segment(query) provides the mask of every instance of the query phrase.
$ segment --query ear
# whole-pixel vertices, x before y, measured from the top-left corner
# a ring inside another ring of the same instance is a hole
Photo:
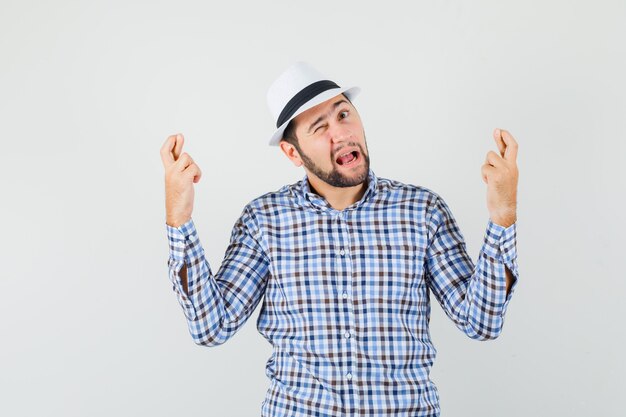
[[[279,145],[282,151],[292,162],[296,167],[300,167],[303,164],[298,153],[296,147],[291,144],[285,141],[280,140]]]

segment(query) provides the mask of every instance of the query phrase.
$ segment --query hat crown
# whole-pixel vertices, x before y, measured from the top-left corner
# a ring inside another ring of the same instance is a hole
[[[289,101],[299,92],[306,87],[315,82],[328,79],[324,75],[307,63],[302,61],[298,61],[286,69],[272,84],[268,90],[267,97],[268,105],[273,116],[276,121]]]
[[[303,112],[340,94],[344,94],[351,102],[360,91],[359,86],[341,87],[321,73],[308,63],[299,60],[286,69],[271,85],[267,93],[267,100],[268,106],[274,118],[276,128],[269,141],[270,146],[277,146],[280,141],[285,130],[291,120]]]

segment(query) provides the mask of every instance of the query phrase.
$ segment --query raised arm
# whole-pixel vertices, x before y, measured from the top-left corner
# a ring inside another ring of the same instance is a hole
[[[169,244],[169,257],[168,261],[169,277],[187,320],[189,331],[195,343],[207,346],[215,346],[224,343],[240,329],[252,313],[264,294],[269,270],[269,262],[260,242],[257,225],[251,209],[247,205],[233,227],[229,245],[217,274],[213,273],[207,260],[191,215],[193,206],[193,183],[200,181],[200,170],[188,154],[182,153],[182,135],[169,136],[161,150],[161,155],[165,169],[166,197],[166,226]]]
[[[482,179],[487,185],[487,205],[490,217],[476,266],[467,254],[464,239],[449,208],[439,195],[429,208],[428,223],[430,238],[427,259],[427,278],[430,288],[448,316],[471,338],[482,340],[493,339],[499,335],[502,329],[505,312],[519,278],[516,247],[516,218],[518,170],[516,162],[518,144],[508,131],[495,128],[493,135],[499,154],[490,150],[481,169]]]

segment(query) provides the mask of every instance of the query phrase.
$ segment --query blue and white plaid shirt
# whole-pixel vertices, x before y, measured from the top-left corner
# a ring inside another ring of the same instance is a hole
[[[427,188],[378,177],[370,168],[367,190],[359,201],[341,211],[332,208],[325,199],[311,191],[307,178],[256,198],[246,205],[235,225],[222,263],[217,273],[211,271],[192,219],[176,229],[166,224],[170,248],[169,275],[173,288],[186,317],[191,337],[198,345],[215,346],[224,343],[242,327],[263,297],[263,302],[257,321],[258,331],[273,345],[273,352],[264,369],[271,382],[261,406],[261,414],[266,417],[327,416],[438,416],[440,411],[438,390],[428,376],[436,354],[429,332],[430,290],[451,320],[470,338],[480,340],[494,339],[500,334],[507,306],[518,281],[516,246],[516,223],[506,228],[489,221],[476,266],[468,255],[464,239],[448,206],[440,196]],[[178,273],[183,265],[187,265],[188,295],[184,290]],[[515,278],[510,293],[506,293],[505,265]]]

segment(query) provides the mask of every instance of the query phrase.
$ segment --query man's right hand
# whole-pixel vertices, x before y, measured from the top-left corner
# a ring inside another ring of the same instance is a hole
[[[193,183],[199,182],[201,175],[201,170],[187,153],[181,153],[184,139],[182,134],[176,134],[168,137],[162,147],[160,152],[165,171],[166,222],[169,226],[177,227],[188,221],[191,217],[193,208],[194,196],[194,190]]]

